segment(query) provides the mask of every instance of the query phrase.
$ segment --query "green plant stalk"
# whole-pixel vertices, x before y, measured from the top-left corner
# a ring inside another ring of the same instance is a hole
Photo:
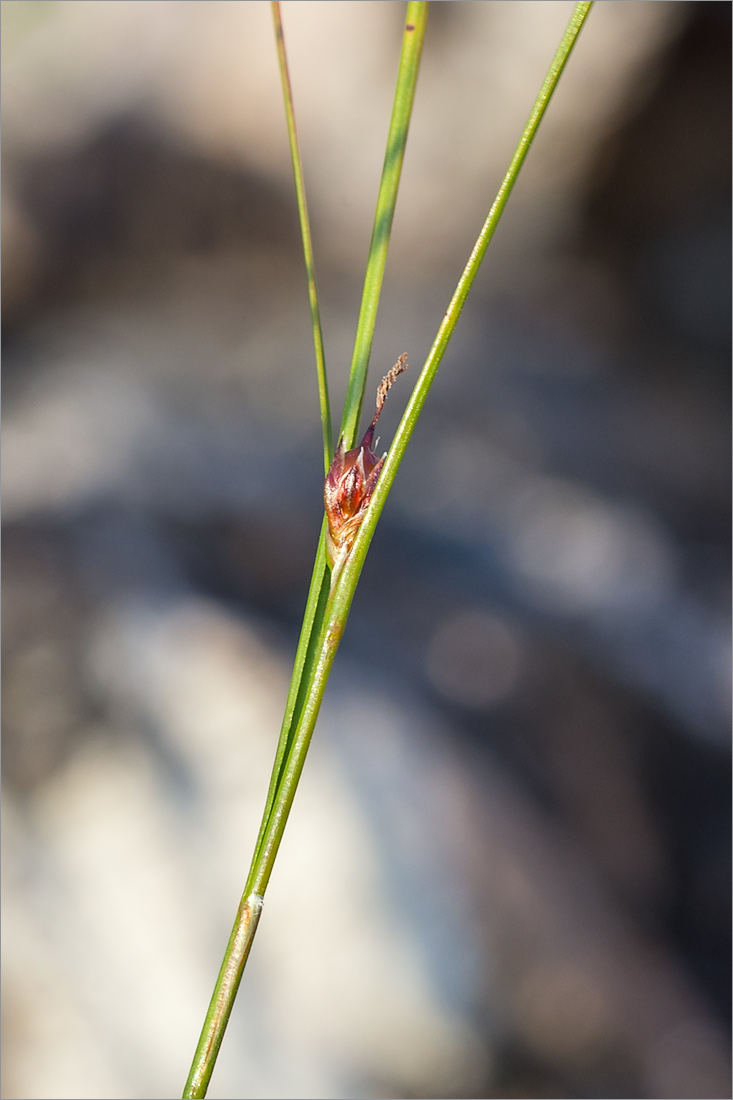
[[[333,451],[333,443],[331,417],[314,258],[302,167],[296,128],[292,90],[289,75],[279,0],[271,0],[271,4],[293,170],[308,286],[317,374],[324,455],[324,472],[328,473]],[[282,725],[264,813],[253,858],[255,862],[275,795],[288,745],[288,737],[298,700],[299,690],[315,624],[321,621],[327,593],[325,541],[325,524],[322,529],[318,547]]]
[[[577,2],[495,199],[462,273],[396,432],[365,516],[338,584],[339,596],[334,603],[334,612],[347,610],[377,523],[448,343],[454,331],[456,324],[535,135],[581,30],[595,0]]]
[[[356,347],[366,348],[366,354],[355,354],[350,374],[349,389],[361,405],[384,271],[388,240],[392,224],[423,44],[428,6],[426,0],[408,3],[392,113],[372,235],[370,252],[357,328]],[[265,809],[252,862],[255,866],[281,777],[284,761],[292,744],[295,717],[300,713],[305,696],[301,688],[304,670],[312,668],[318,649],[318,637],[331,584],[326,563],[324,522],[319,542],[292,676]],[[308,214],[299,206],[305,241]],[[276,23],[276,33],[284,51],[282,26]],[[290,89],[289,82],[284,96],[288,102]],[[329,451],[326,472],[332,458]]]
[[[306,270],[316,364],[324,456],[324,469],[327,474],[333,451],[333,440],[329,396],[315,270],[315,265],[305,191],[303,172],[296,127],[292,91],[287,63],[279,0],[272,0],[271,4],[286,118]]]
[[[326,522],[324,517],[302,626],[279,739],[264,811],[250,869],[250,877],[261,857],[261,848],[282,776],[285,760],[291,748],[295,715],[300,713],[304,704],[304,693],[309,683],[314,655],[318,647],[312,643],[317,640],[323,622],[330,586],[326,556]]]
[[[459,281],[397,430],[368,508],[351,551],[330,593],[323,624],[318,634],[318,657],[311,665],[313,671],[305,704],[301,712],[260,851],[259,865],[248,882],[248,890],[261,894],[267,886],[311,738],[334,657],[343,633],[366,555],[378,520],[446,348],[533,139],[581,29],[593,5],[593,0],[577,3],[541,88],[508,169]]]
[[[462,274],[402,418],[366,514],[350,554],[329,595],[322,622],[317,631],[316,653],[302,663],[303,674],[297,695],[303,699],[291,745],[284,761],[275,797],[247,883],[217,985],[222,995],[211,1000],[215,1018],[202,1034],[203,1058],[195,1059],[184,1097],[204,1096],[255,931],[262,902],[298,784],[332,664],[342,636],[366,554],[386,499],[447,345],[540,122],[594,0],[577,3],[500,188]]]
[[[356,421],[352,430],[348,425],[341,430],[355,434],[366,380],[366,375],[386,260],[387,246],[392,224],[423,45],[428,7],[426,0],[411,0],[407,7],[397,81],[375,216],[349,383],[352,404],[356,409]],[[313,666],[323,615],[331,585],[326,563],[324,523],[319,543],[281,731],[267,800],[253,859],[253,868],[259,857],[261,845],[281,778],[284,761],[291,748],[295,716],[300,713],[305,696],[301,688],[304,670]],[[279,52],[285,57],[282,25],[275,22]],[[307,216],[304,203],[299,208],[305,243]],[[283,84],[286,103],[291,99],[289,82]],[[298,148],[291,141],[294,163]],[[329,451],[326,464],[326,473],[333,454]],[[347,395],[346,410],[350,400]]]
[[[305,706],[312,698],[311,683],[321,663],[321,652],[326,628],[324,624],[331,586],[326,560],[324,523],[321,532],[266,805],[250,871],[198,1043],[183,1096],[189,1098],[205,1096],[255,932],[262,905],[262,896],[253,890],[252,883],[269,877],[275,853],[269,840],[266,858],[262,849],[274,814],[284,827],[292,796],[284,814],[279,792],[286,764],[291,758],[296,729]],[[427,12],[427,0],[409,0],[394,101],[358,325],[345,411],[352,407],[353,426],[341,429],[353,436],[357,428],[384,269],[423,42]],[[283,37],[281,21],[275,22],[282,77],[284,52],[279,52]],[[302,228],[308,216],[298,202]],[[291,86],[283,84],[287,103]],[[326,392],[319,379],[319,389]]]
[[[328,472],[333,449],[331,416],[312,242],[295,118],[291,84],[289,76],[279,0],[271,0],[281,80],[297,200],[308,286],[317,374],[324,455],[324,473]],[[325,523],[321,533],[287,700],[278,746],[265,808],[253,860],[255,862],[276,792],[288,743],[287,736],[292,724],[315,621],[321,622],[327,585],[324,580],[326,568],[325,539]]]
[[[315,652],[304,656],[302,672],[298,695],[303,700],[292,741],[283,765],[275,796],[247,882],[184,1096],[197,1097],[204,1096],[255,932],[261,906],[300,777],[333,661],[346,625],[348,615],[371,539],[386,499],[449,340],[538,127],[594,0],[577,3],[495,200],[473,248],[404,413],[352,551],[328,597],[323,619],[318,629]]]
[[[428,6],[425,0],[410,0],[407,7],[404,35],[396,88],[369,252],[351,367],[341,427],[341,435],[348,449],[353,446],[357,435],[388,248],[424,39]]]

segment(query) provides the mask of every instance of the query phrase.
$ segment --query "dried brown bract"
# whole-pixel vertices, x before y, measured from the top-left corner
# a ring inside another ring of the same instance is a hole
[[[379,459],[372,449],[375,429],[388,393],[395,379],[408,367],[407,355],[403,354],[378,386],[375,415],[358,447],[345,452],[343,439],[339,444],[324,484],[324,502],[328,521],[327,548],[328,559],[332,570],[335,564],[343,561],[350,551],[376,485],[386,454]]]

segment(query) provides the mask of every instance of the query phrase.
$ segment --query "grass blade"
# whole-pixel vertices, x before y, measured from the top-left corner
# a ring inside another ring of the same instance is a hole
[[[302,167],[296,128],[293,100],[285,48],[279,0],[270,0],[275,30],[276,42],[290,148],[307,279],[317,374],[324,457],[324,468],[327,473],[333,450],[333,439],[327,377],[315,271],[315,266]]]
[[[357,430],[385,265],[424,38],[428,6],[426,0],[412,0],[408,4],[396,88],[366,272],[341,434],[351,438]],[[301,684],[304,667],[313,663],[316,642],[330,585],[325,569],[324,535],[322,530],[315,563],[266,806],[255,852],[255,863],[280,779],[284,760],[289,750],[295,721],[300,712]],[[308,277],[321,398],[322,422],[324,405],[328,408],[328,398],[311,242],[286,58],[279,3],[272,1],[279,57]],[[330,442],[324,460],[327,473],[333,448]],[[348,415],[350,407],[354,413],[353,426]],[[328,435],[330,441],[330,413]]]
[[[426,0],[410,0],[407,7],[396,87],[367,266],[341,435],[356,432],[365,383],[385,265],[424,38],[428,5]],[[301,687],[304,670],[312,665],[318,649],[317,640],[330,587],[326,567],[324,533],[322,529],[315,563],[265,810],[253,860],[253,869],[256,864],[268,819],[273,807],[285,759],[291,747],[296,721],[300,714],[304,697]],[[308,278],[321,399],[322,423],[325,433],[324,408],[329,406],[311,242],[294,117],[292,94],[287,67],[279,3],[272,0],[272,5],[301,226]],[[325,458],[325,473],[330,464],[334,446],[329,442]],[[353,428],[347,416],[351,401],[356,413]],[[328,439],[331,434],[329,413]]]
[[[253,862],[183,1097],[204,1097],[257,925],[263,899],[296,790],[331,669],[344,629],[366,554],[378,520],[439,365],[508,198],[551,97],[592,4],[592,0],[577,3],[500,188],[467,263],[406,408],[351,553],[327,597],[328,574],[323,556],[323,530],[309,595],[310,618],[306,615],[286,712],[270,793]],[[375,221],[368,274],[370,293],[365,289],[342,429],[350,445],[356,435],[391,222],[389,207]],[[396,155],[391,127],[384,173],[393,167]],[[411,20],[410,9],[424,8],[425,4],[408,4],[408,26]],[[408,98],[411,104],[414,84]]]
[[[319,543],[268,795],[249,875],[198,1043],[184,1092],[184,1098],[205,1096],[255,932],[265,890],[308,746],[294,743],[305,713],[313,720],[305,726],[314,726],[321,698],[315,706],[312,684],[322,666],[321,654],[327,629],[325,620],[331,585],[326,560],[324,523]],[[427,0],[409,0],[394,103],[371,243],[342,430],[353,436],[357,429],[386,258],[423,42],[427,12]],[[307,272],[316,352],[324,446],[324,464],[327,471],[332,455],[330,416],[323,416],[328,409],[328,395],[312,251],[279,7],[274,1],[273,12]],[[298,763],[296,778],[293,773],[293,755]],[[283,782],[287,779],[284,802],[282,795]]]
[[[338,587],[343,590],[338,602],[342,607],[357,581],[377,522],[445,351],[492,237],[550,100],[582,27],[593,5],[593,0],[584,0],[575,4],[573,12],[546,76],[496,197],[470,255],[440,326],[395,435],[364,520],[358,533],[349,559],[345,565]]]
[[[444,352],[536,131],[584,22],[592,6],[593,0],[587,0],[576,5],[498,193],[466,265],[397,431],[368,510],[350,554],[330,594],[323,623],[318,634],[318,651],[316,660],[311,662],[312,673],[305,702],[300,714],[277,792],[277,805],[270,818],[260,850],[261,864],[249,883],[250,889],[260,894],[266,888],[304,761],[334,657],[344,630],[362,566],[381,511]]]
[[[428,6],[425,0],[409,0],[407,10],[400,63],[372,234],[347,392],[340,433],[348,448],[353,446],[357,433],[388,248],[424,39]]]

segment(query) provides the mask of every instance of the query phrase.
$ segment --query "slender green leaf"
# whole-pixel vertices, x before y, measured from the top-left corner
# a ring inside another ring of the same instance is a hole
[[[283,728],[287,735],[280,743],[267,806],[253,862],[183,1097],[204,1097],[255,932],[264,896],[298,783],[336,651],[341,639],[366,554],[384,504],[445,350],[510,193],[553,92],[592,5],[590,1],[577,3],[501,186],[460,279],[407,406],[350,555],[326,596],[328,576],[325,565],[319,581],[319,564],[323,559],[323,531],[309,601]],[[355,349],[342,433],[351,445],[356,435],[384,261],[378,254],[385,241],[378,232],[378,217],[372,240],[375,257],[372,274],[376,302],[365,291],[360,319],[361,351]],[[389,142],[385,170],[392,166]],[[411,3],[408,7],[408,25],[411,9],[424,6]]]
[[[299,750],[294,741],[304,713],[312,713],[313,702],[312,683],[320,665],[331,582],[326,560],[324,524],[321,533],[265,809],[248,879],[208,1010],[183,1097],[205,1097],[256,927],[264,890],[294,794],[291,757]],[[403,158],[422,49],[427,13],[427,0],[409,0],[394,103],[370,249],[351,372],[342,435],[355,435],[358,423]],[[328,397],[310,237],[280,15],[278,5],[273,4],[277,40],[309,285],[318,371],[326,471],[331,459],[331,445],[325,450],[331,431],[323,411],[328,408]],[[288,780],[284,802],[280,791],[284,780]],[[305,755],[301,746],[299,775]],[[270,825],[275,821],[275,845]]]
[[[357,434],[387,254],[424,39],[428,6],[425,0],[410,0],[407,9],[401,57],[372,234],[347,392],[340,433],[348,448],[354,445]]]
[[[371,501],[351,552],[330,593],[323,622],[318,633],[318,655],[310,664],[312,672],[305,703],[298,718],[290,750],[284,762],[276,800],[260,849],[260,863],[247,886],[259,894],[266,888],[303,765],[335,654],[342,636],[363,564],[375,527],[440,362],[505,205],[553,92],[592,5],[592,0],[577,4],[535,103],[496,199],[482,228],[442,322],[397,431]]]
[[[271,5],[275,29],[276,42],[297,201],[307,279],[317,373],[324,456],[324,470],[328,471],[333,449],[333,439],[328,388],[312,241],[306,199],[302,165],[295,121],[294,107],[283,32],[279,0],[272,0]]]
[[[408,3],[392,114],[372,236],[348,392],[356,394],[361,405],[387,253],[424,38],[427,10],[426,0],[412,0]],[[264,814],[252,864],[252,872],[256,867],[263,838],[276,796],[285,761],[291,748],[295,728],[307,696],[300,687],[308,682],[303,673],[312,668],[319,649],[318,641],[330,585],[325,560],[324,526],[319,544],[300,638]],[[289,128],[294,166],[300,164],[294,129],[294,115],[285,61],[284,40],[279,14],[279,4],[273,2],[273,12],[277,9],[275,22],[286,106],[290,103]],[[301,213],[307,267],[310,236],[307,227],[307,213]],[[295,167],[296,187],[303,173]],[[305,197],[303,192],[302,205],[299,197],[299,209],[305,210]],[[326,465],[326,473],[332,456],[329,449]],[[353,433],[358,424],[358,410]]]
[[[464,269],[415,386],[388,453],[368,510],[340,579],[337,606],[342,607],[350,600],[379,517],[445,351],[490,242],[550,100],[582,27],[593,5],[593,0],[576,3],[567,27],[545,78],[502,183]]]

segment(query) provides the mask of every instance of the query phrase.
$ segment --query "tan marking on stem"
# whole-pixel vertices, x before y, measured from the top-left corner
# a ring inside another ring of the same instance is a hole
[[[257,926],[263,903],[263,897],[254,893],[249,895],[239,910],[236,932],[221,986],[216,1013],[213,1019],[205,1050],[205,1056],[208,1061],[220,1028],[220,1022],[227,1008],[228,992],[239,980],[253,936]]]

